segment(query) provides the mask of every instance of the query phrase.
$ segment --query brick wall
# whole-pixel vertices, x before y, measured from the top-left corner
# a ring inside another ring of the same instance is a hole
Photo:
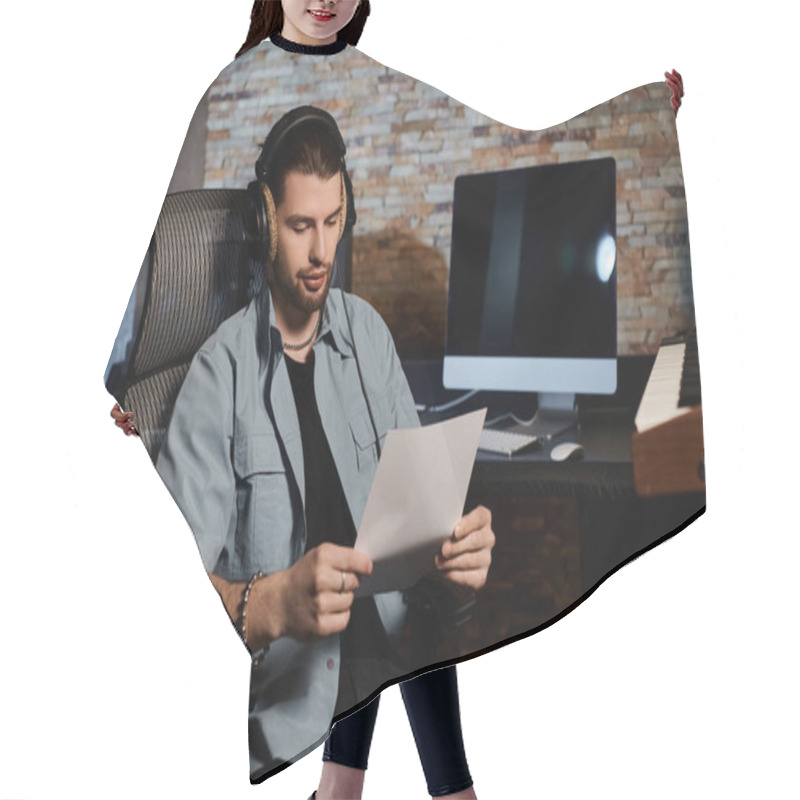
[[[612,156],[617,162],[618,341],[620,354],[654,353],[662,336],[694,324],[685,195],[674,118],[665,84],[653,84],[630,91],[565,123],[542,131],[523,131],[496,122],[420,81],[390,70],[355,51],[343,52],[331,59],[309,59],[267,47],[255,49],[226,68],[209,90],[205,187],[243,187],[253,178],[253,165],[268,130],[288,109],[308,103],[327,109],[337,120],[347,144],[347,162],[353,181],[359,218],[353,238],[353,291],[371,302],[388,322],[403,358],[441,355],[443,349],[454,179],[460,174]]]

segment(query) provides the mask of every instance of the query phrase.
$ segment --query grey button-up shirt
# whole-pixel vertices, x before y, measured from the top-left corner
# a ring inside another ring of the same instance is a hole
[[[270,292],[266,291],[219,326],[197,353],[180,390],[156,468],[193,530],[206,570],[230,581],[246,581],[259,570],[269,573],[287,569],[305,552],[306,536],[304,468],[301,436],[280,333],[273,323]],[[339,635],[302,643],[286,637],[276,641],[251,675],[250,733],[251,777],[257,778],[285,762],[297,758],[327,735],[337,696],[339,665]],[[336,289],[329,294],[319,335],[315,343],[314,385],[320,415],[356,530],[359,526],[377,465],[376,442],[359,378],[341,293]],[[419,426],[414,402],[388,329],[376,311],[362,299],[347,294],[347,305],[365,386],[381,442],[390,428]],[[382,621],[390,636],[399,633],[405,609],[399,592],[375,597]]]

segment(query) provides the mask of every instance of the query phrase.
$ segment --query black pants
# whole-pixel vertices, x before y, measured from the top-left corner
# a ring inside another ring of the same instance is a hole
[[[427,673],[399,684],[427,783],[429,794],[434,797],[449,794],[469,788],[472,784],[464,749],[460,720],[457,680],[455,666]],[[367,706],[336,723],[324,747],[323,760],[362,770],[366,769],[380,699],[379,695]]]

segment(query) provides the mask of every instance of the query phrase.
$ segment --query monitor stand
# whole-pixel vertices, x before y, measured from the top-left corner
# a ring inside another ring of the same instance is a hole
[[[539,392],[538,397],[538,410],[533,420],[528,424],[515,425],[507,430],[535,436],[546,440],[577,425],[578,419],[578,411],[574,393],[561,393]]]

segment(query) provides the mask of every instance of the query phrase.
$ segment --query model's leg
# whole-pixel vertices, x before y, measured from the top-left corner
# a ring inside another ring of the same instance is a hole
[[[461,726],[456,671],[454,666],[424,674],[401,684],[401,690],[425,775],[431,797],[463,798],[475,798],[464,748]]]
[[[315,800],[360,800],[377,713],[380,696],[357,712],[337,722],[324,746],[322,775]]]

